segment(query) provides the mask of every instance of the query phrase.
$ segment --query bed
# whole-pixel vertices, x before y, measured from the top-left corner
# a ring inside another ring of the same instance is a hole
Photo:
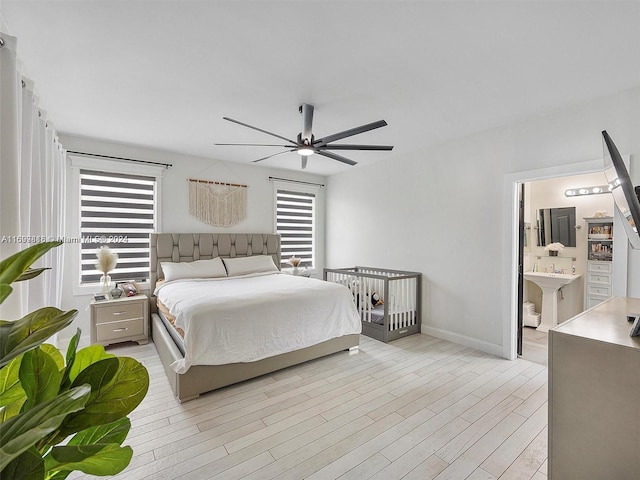
[[[178,401],[183,402],[197,398],[200,394],[324,356],[359,347],[360,318],[350,292],[342,285],[338,291],[328,282],[280,273],[280,236],[269,234],[161,233],[150,236],[150,277],[152,338]],[[210,278],[179,278],[174,269],[207,264],[207,268],[220,263],[225,264],[229,279],[220,274]],[[242,270],[247,265],[266,264],[267,259],[271,266],[267,271]],[[272,323],[282,317],[282,324]],[[272,348],[271,343],[281,343]]]

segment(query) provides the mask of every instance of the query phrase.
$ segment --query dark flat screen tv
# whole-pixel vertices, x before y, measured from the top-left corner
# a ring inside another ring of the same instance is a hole
[[[602,131],[604,146],[604,171],[612,193],[617,208],[624,219],[623,223],[631,246],[635,249],[640,249],[640,199],[638,194],[639,188],[633,186],[629,174],[621,156],[616,146],[611,138],[606,131]]]

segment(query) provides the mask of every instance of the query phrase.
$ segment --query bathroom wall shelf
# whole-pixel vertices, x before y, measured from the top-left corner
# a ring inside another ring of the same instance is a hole
[[[587,259],[587,265],[585,279],[585,309],[595,306],[612,296],[613,260],[613,217],[586,217],[584,219],[587,225],[586,253]]]
[[[571,261],[575,261],[577,260],[576,257],[555,256],[546,255],[537,255],[536,258],[540,260],[541,259],[570,259]]]

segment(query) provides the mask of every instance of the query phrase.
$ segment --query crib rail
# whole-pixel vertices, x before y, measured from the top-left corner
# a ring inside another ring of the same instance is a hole
[[[407,335],[420,332],[421,318],[421,303],[420,299],[421,285],[421,274],[417,272],[384,269],[371,267],[357,266],[348,268],[332,269],[324,269],[324,280],[344,285],[350,289],[353,295],[355,305],[361,317],[364,334],[385,342]],[[376,305],[376,295],[380,297],[382,305]]]

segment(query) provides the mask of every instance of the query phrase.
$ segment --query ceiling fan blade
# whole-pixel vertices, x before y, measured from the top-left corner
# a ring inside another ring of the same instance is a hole
[[[313,142],[314,146],[323,146],[334,141],[342,139],[351,136],[359,134],[378,128],[382,127],[387,125],[386,121],[382,120],[371,123],[340,132],[335,134],[324,137]]]
[[[247,124],[230,118],[228,117],[223,117],[223,119],[243,126],[256,130],[281,139],[295,145],[297,143],[296,142],[285,137],[279,135]]]
[[[302,156],[301,159],[301,169],[305,170],[307,166],[308,156]]]
[[[218,146],[248,146],[269,147],[276,147],[293,148],[297,146],[295,145],[269,144],[251,144],[241,143],[243,144],[235,143],[216,143],[213,145]]]
[[[341,144],[333,145],[327,145],[316,147],[320,150],[361,150],[384,151],[389,151],[393,149],[393,146],[385,145],[363,145]]]
[[[316,153],[323,156],[336,160],[354,167],[358,163],[354,161],[346,158],[342,156],[323,150],[318,150]]]
[[[301,138],[304,143],[310,145],[312,137],[312,129],[313,115],[314,109],[313,105],[307,104],[302,104],[300,107],[300,111],[302,115],[303,119],[303,126],[301,134]],[[309,142],[305,142],[306,139]]]
[[[256,163],[270,158],[276,156],[286,153],[289,153],[295,151],[295,149],[291,149],[267,156],[253,161],[253,163]]]

